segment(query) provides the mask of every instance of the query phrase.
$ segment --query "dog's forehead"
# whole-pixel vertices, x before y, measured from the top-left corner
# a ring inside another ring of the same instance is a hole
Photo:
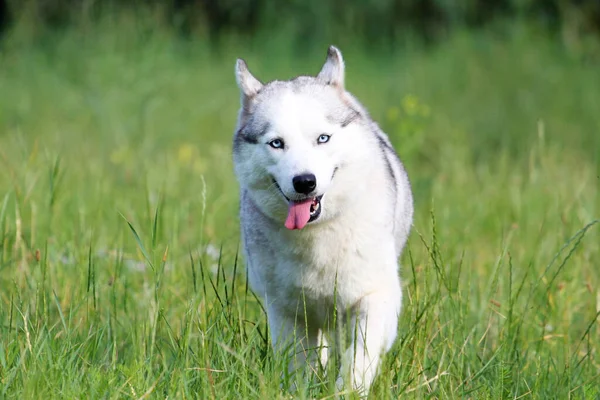
[[[286,106],[291,107],[293,103],[316,104],[321,104],[321,107],[331,105],[340,101],[334,90],[325,85],[319,84],[311,80],[306,80],[297,78],[290,81],[275,81],[268,84],[265,87],[257,97],[257,103],[266,105],[268,107],[282,105],[282,103]]]
[[[289,122],[294,119],[304,119],[319,121],[324,120],[330,105],[321,98],[304,93],[285,92],[273,99],[266,107],[270,119],[276,121],[280,121],[284,123]]]
[[[272,82],[267,85],[257,98],[256,114],[260,119],[269,121],[271,125],[287,125],[291,123],[298,123],[304,125],[315,125],[329,123],[340,123],[340,115],[345,115],[352,111],[342,99],[339,92],[335,89],[317,82],[313,78],[301,77],[293,80],[284,82],[278,81]]]

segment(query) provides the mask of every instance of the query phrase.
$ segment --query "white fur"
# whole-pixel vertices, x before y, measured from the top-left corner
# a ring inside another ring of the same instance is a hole
[[[346,328],[352,338],[343,353],[339,383],[348,375],[353,388],[367,391],[377,372],[380,358],[395,342],[402,297],[397,263],[412,223],[413,205],[408,178],[387,137],[371,119],[360,103],[344,89],[344,63],[340,51],[331,46],[325,65],[316,78],[303,77],[291,81],[262,84],[250,74],[245,64],[238,61],[236,69],[243,102],[234,143],[234,163],[241,190],[241,224],[245,255],[251,287],[265,302],[273,344],[279,352],[292,344],[297,354],[290,366],[295,367],[311,356],[309,349],[321,346],[318,357],[324,364],[327,360],[327,342],[336,339],[335,333],[339,326],[332,326],[335,303],[338,322],[351,321]],[[289,204],[282,194],[291,199],[300,199],[292,184],[292,177],[311,172],[318,179],[314,196],[323,195],[320,218],[300,230],[287,230],[284,225]],[[283,139],[286,149],[275,149],[267,144],[275,138]],[[316,140],[323,133],[331,135],[329,142],[319,145]],[[273,182],[274,178],[281,190]]]

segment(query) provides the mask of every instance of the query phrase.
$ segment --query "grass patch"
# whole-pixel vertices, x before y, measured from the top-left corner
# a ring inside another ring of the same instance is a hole
[[[246,284],[243,262],[238,253],[237,188],[231,164],[230,146],[239,98],[233,75],[234,59],[242,55],[259,78],[271,79],[318,71],[326,46],[299,56],[284,52],[274,41],[264,49],[227,40],[216,54],[203,40],[181,40],[167,32],[149,30],[127,20],[51,34],[34,45],[16,34],[5,40],[0,58],[0,371],[0,395],[9,398],[288,398],[287,388],[296,380],[298,397],[325,398],[334,394],[333,380],[309,371],[306,377],[280,379],[286,362],[272,355],[264,312]],[[458,34],[446,43],[426,51],[409,50],[388,56],[345,48],[348,85],[390,135],[405,162],[416,196],[416,221],[401,267],[405,297],[398,338],[374,387],[373,398],[598,398],[600,337],[598,322],[600,283],[597,264],[600,254],[599,164],[600,86],[597,65],[582,64],[548,39],[515,28],[502,37],[489,33]]]

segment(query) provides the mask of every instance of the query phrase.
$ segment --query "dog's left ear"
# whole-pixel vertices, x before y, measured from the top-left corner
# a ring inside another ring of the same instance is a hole
[[[344,73],[345,67],[341,52],[334,46],[329,46],[326,62],[317,76],[318,79],[327,84],[338,87],[343,90],[344,86]]]

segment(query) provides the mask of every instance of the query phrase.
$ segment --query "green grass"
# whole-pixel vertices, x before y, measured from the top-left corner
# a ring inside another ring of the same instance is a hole
[[[266,44],[225,41],[217,53],[201,40],[180,40],[167,31],[144,29],[129,20],[45,34],[36,42],[18,30],[3,41],[0,61],[0,398],[288,398],[292,378],[280,379],[286,362],[271,353],[264,312],[246,285],[243,261],[238,256],[237,186],[231,165],[230,146],[239,98],[232,71],[236,56],[245,57],[254,73],[265,80],[317,72],[325,56],[326,43],[301,55],[289,52],[280,38]],[[392,138],[407,167],[416,194],[415,226],[401,264],[405,298],[398,339],[373,388],[373,398],[598,398],[600,383],[600,272],[600,164],[600,77],[597,64],[586,63],[549,39],[516,28],[504,35],[480,32],[460,34],[430,50],[407,49],[388,56],[344,47],[348,88],[360,98]],[[297,381],[297,398],[333,398],[333,374],[310,373]]]

